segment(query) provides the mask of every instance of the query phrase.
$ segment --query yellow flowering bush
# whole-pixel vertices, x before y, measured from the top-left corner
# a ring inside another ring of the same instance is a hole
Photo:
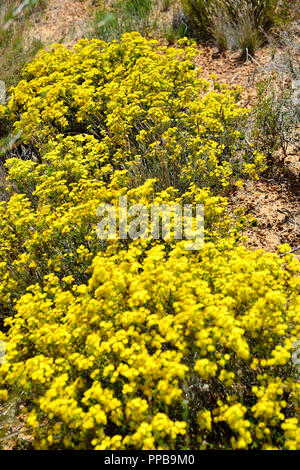
[[[0,337],[7,342],[7,361],[1,370],[6,389],[22,394],[30,409],[28,423],[33,429],[36,448],[154,449],[207,448],[299,448],[300,435],[294,420],[299,396],[296,380],[297,371],[291,360],[294,342],[300,331],[298,290],[300,285],[299,264],[291,254],[281,260],[277,255],[250,251],[227,240],[217,248],[213,242],[207,243],[201,251],[187,253],[181,241],[169,251],[159,242],[147,250],[145,241],[133,242],[126,251],[113,246],[94,257],[89,282],[79,285],[66,280],[64,288],[55,273],[44,277],[42,286],[37,283],[29,287],[17,303],[15,316],[4,321],[9,333]]]
[[[8,201],[0,203],[0,257],[0,295],[1,315],[11,315],[14,310],[14,300],[26,292],[27,287],[37,282],[41,283],[44,276],[56,272],[60,279],[72,276],[76,283],[87,281],[89,277],[87,271],[95,254],[106,247],[107,243],[97,238],[96,229],[98,218],[96,214],[98,206],[103,203],[109,203],[117,206],[119,196],[127,195],[128,205],[139,202],[148,207],[152,204],[172,203],[181,203],[206,204],[205,233],[206,240],[217,241],[219,237],[229,232],[233,236],[239,237],[238,231],[244,224],[243,217],[237,217],[235,224],[226,212],[226,198],[212,195],[208,189],[200,189],[192,185],[188,191],[180,195],[178,190],[172,187],[160,192],[155,192],[155,180],[148,180],[141,186],[128,189],[130,179],[127,170],[113,172],[111,166],[104,160],[99,160],[99,151],[100,143],[91,135],[78,135],[74,137],[57,136],[56,140],[48,144],[49,150],[44,156],[43,163],[12,158],[6,162],[12,194]],[[120,249],[128,244],[127,240],[116,243]]]
[[[299,408],[299,372],[293,356],[300,331],[300,265],[287,246],[282,246],[281,255],[249,250],[242,245],[242,229],[247,220],[240,214],[229,215],[226,198],[215,192],[242,172],[255,177],[264,164],[262,155],[254,154],[254,160],[244,161],[240,153],[238,123],[245,112],[236,106],[233,93],[227,88],[209,90],[209,85],[199,78],[192,61],[196,51],[189,47],[164,49],[136,34],[124,35],[120,42],[83,41],[72,51],[59,46],[43,54],[25,68],[24,79],[12,92],[12,98],[1,113],[12,120],[15,128],[40,154],[37,160],[7,159],[10,198],[0,203],[0,340],[6,344],[6,362],[0,365],[0,401],[19,397],[27,408],[27,424],[33,435],[33,446],[38,449],[300,449],[300,437],[297,415]],[[97,209],[103,202],[117,206],[119,196],[126,196],[129,204],[203,204],[205,208],[204,244],[202,250],[186,250],[185,242],[174,239],[102,240],[97,238]]]
[[[148,41],[135,32],[123,36],[120,42],[115,41],[108,43],[98,40],[81,40],[72,51],[60,45],[54,46],[52,51],[42,53],[23,70],[23,78],[16,87],[10,90],[11,98],[5,110],[5,116],[14,123],[15,131],[23,133],[24,142],[30,142],[42,153],[49,136],[83,134],[93,135],[99,142],[98,149],[100,161],[106,161],[115,169],[129,169],[134,184],[140,184],[148,178],[157,178],[157,187],[164,189],[169,186],[186,189],[190,182],[219,189],[237,180],[242,175],[249,175],[255,178],[265,167],[264,156],[256,152],[249,153],[243,145],[242,126],[248,111],[237,105],[238,90],[231,89],[212,80],[211,84],[201,78],[201,72],[194,67],[193,58],[200,52],[182,40],[176,48],[160,47],[156,41]]]

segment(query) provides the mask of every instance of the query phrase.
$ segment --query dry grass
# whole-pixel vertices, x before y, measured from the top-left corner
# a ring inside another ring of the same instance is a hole
[[[33,38],[32,40],[26,41],[26,46],[24,39],[24,30],[29,22],[29,15],[35,10],[31,9],[24,9],[19,16],[13,16],[14,7],[18,6],[19,2],[8,0],[2,6],[0,13],[0,79],[4,81],[7,89],[14,85],[20,80],[21,72],[23,65],[33,57],[42,46],[42,43],[38,40]],[[39,2],[35,7],[36,10],[42,11],[43,6],[43,2]]]
[[[288,24],[292,17],[297,17],[297,12],[298,0],[292,0],[288,1],[284,0],[182,0],[183,7],[189,16],[194,28],[194,33],[203,38],[213,38],[218,46],[220,50],[231,49],[240,49],[245,58],[247,50],[252,56],[260,45],[267,41],[267,33],[271,28]]]

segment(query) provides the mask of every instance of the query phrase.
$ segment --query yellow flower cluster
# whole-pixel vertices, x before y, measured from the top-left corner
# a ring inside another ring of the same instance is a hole
[[[246,151],[242,144],[243,120],[248,111],[238,106],[236,101],[239,90],[233,90],[214,81],[211,85],[202,79],[192,60],[200,51],[190,46],[180,45],[175,48],[159,47],[156,41],[148,41],[135,32],[123,36],[120,42],[105,43],[99,40],[81,40],[72,51],[60,45],[54,46],[52,51],[44,52],[24,69],[23,78],[16,87],[10,90],[11,98],[6,108],[1,110],[14,124],[15,130],[22,133],[25,142],[31,142],[40,149],[53,136],[87,133],[96,137],[98,141],[98,160],[116,169],[129,168],[134,184],[140,184],[147,178],[157,178],[160,189],[170,186],[186,189],[190,182],[220,188],[239,180],[241,175],[249,175],[254,178],[265,168],[265,158],[259,153]]]
[[[296,367],[292,376],[293,364],[268,364],[279,343],[287,356],[292,352],[292,343],[299,334],[299,301],[293,288],[299,265],[292,256],[282,260],[275,255],[248,251],[242,247],[233,248],[227,240],[220,247],[208,242],[200,252],[187,254],[182,242],[170,249],[159,243],[149,248],[144,243],[134,242],[126,251],[112,247],[94,258],[90,280],[87,285],[62,286],[58,276],[51,275],[44,278],[43,285],[32,285],[16,304],[16,316],[5,320],[10,332],[1,338],[7,340],[7,362],[2,366],[1,373],[7,387],[21,392],[34,406],[28,421],[34,429],[37,448],[95,448],[99,449],[154,448],[172,449],[184,446],[186,433],[198,436],[192,446],[201,446],[203,438],[213,448],[248,448],[252,445],[294,448],[299,445],[299,436],[291,416],[297,403]],[[267,300],[275,283],[281,299],[274,299],[277,308],[266,308],[261,299]],[[266,281],[257,288],[256,279],[263,275]],[[283,336],[277,329],[282,323],[286,327]],[[136,303],[136,292],[143,293]],[[238,259],[242,269],[235,268]],[[241,272],[245,279],[240,283]],[[46,421],[48,426],[38,426]],[[245,303],[243,290],[248,299]]]
[[[243,218],[238,219],[234,225],[226,213],[226,198],[211,195],[210,191],[192,186],[183,194],[171,187],[161,192],[155,192],[155,180],[149,180],[137,188],[128,189],[129,179],[127,170],[117,171],[109,176],[106,163],[99,162],[99,142],[92,136],[79,135],[74,137],[58,137],[55,143],[49,143],[49,150],[44,156],[42,164],[13,158],[7,161],[10,182],[13,193],[9,201],[0,203],[0,241],[0,304],[3,311],[8,313],[13,307],[14,300],[26,292],[26,287],[39,281],[46,275],[57,273],[64,284],[81,283],[89,279],[88,269],[95,254],[99,249],[105,249],[107,243],[98,240],[96,235],[97,209],[101,203],[109,203],[117,205],[119,196],[126,195],[128,199],[128,205],[138,202],[148,207],[152,204],[188,202],[194,204],[205,204],[206,210],[205,230],[207,240],[214,241],[220,236],[229,232],[235,237],[237,226],[243,227]],[[138,305],[141,292],[136,292],[132,302]],[[124,246],[119,242],[115,244],[120,248]],[[171,246],[175,242],[170,240]]]
[[[24,161],[14,158],[7,161],[11,195],[8,201],[0,203],[0,302],[3,324],[0,340],[6,343],[6,362],[0,366],[0,400],[7,400],[19,394],[29,408],[27,423],[34,435],[34,446],[39,449],[219,449],[275,448],[300,449],[297,414],[299,395],[298,369],[293,359],[294,345],[300,334],[300,267],[296,258],[288,253],[284,256],[246,249],[240,242],[244,218],[229,217],[225,198],[202,186],[203,180],[213,184],[212,175],[223,184],[232,177],[231,162],[225,158],[231,147],[233,153],[238,135],[234,125],[245,112],[235,106],[233,93],[226,89],[208,91],[208,85],[199,79],[192,63],[195,50],[189,48],[159,49],[155,42],[148,42],[136,34],[124,35],[121,42],[82,41],[72,52],[59,46],[40,57],[26,67],[24,80],[14,89],[5,113],[15,120],[16,129],[24,128],[27,141],[36,142],[42,161]],[[205,243],[200,251],[185,250],[185,241],[167,240],[99,240],[96,235],[97,207],[102,203],[117,204],[119,196],[126,195],[131,203],[205,204]]]

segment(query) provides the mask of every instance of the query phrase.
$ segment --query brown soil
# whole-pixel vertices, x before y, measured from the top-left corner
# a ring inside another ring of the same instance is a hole
[[[300,154],[293,154],[292,149],[283,162],[282,169],[262,177],[259,182],[247,181],[242,189],[237,190],[229,196],[231,209],[244,208],[247,214],[257,218],[257,226],[248,229],[249,247],[255,248],[263,248],[268,251],[275,251],[280,244],[289,243],[300,261]],[[238,53],[227,52],[221,55],[215,47],[207,45],[198,46],[202,52],[197,59],[197,65],[203,72],[203,77],[208,79],[211,74],[216,75],[218,80],[222,83],[241,86],[243,89],[241,103],[245,106],[250,106],[254,104],[256,99],[256,85],[258,81],[265,77],[271,66],[271,51],[269,47],[265,47],[259,50],[255,58],[251,58],[246,62],[241,61]],[[279,154],[278,159],[283,158]]]
[[[92,19],[92,13],[90,8],[92,4],[92,0],[48,0],[42,15],[38,13],[31,16],[31,24],[28,32],[31,39],[34,38],[39,39],[45,45],[61,42],[68,46],[75,44],[79,40],[86,36],[90,28],[90,22]]]
[[[270,51],[268,47],[263,48],[259,50],[255,58],[250,58],[246,61],[241,60],[239,52],[232,52],[228,51],[221,54],[216,47],[212,45],[203,44],[199,46],[201,53],[196,60],[197,65],[202,71],[203,78],[209,79],[210,75],[215,75],[221,83],[225,83],[231,86],[237,86],[242,87],[242,103],[245,107],[254,103],[256,96],[256,84],[258,80],[261,80],[266,73],[270,60]]]
[[[275,179],[264,179],[258,182],[247,181],[243,189],[239,189],[231,198],[230,202],[232,209],[244,208],[246,213],[251,215],[256,218],[257,222],[256,226],[250,228],[247,233],[249,240],[249,246],[253,248],[263,248],[269,251],[275,251],[279,244],[288,243],[295,250],[294,253],[300,258],[300,219],[299,190],[290,184],[289,180],[276,182]]]

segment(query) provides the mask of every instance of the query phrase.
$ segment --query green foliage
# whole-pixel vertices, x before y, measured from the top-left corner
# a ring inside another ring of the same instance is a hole
[[[152,7],[152,0],[114,0],[109,9],[100,9],[96,11],[94,22],[94,29],[96,36],[103,40],[108,41],[118,39],[126,32],[137,31],[145,35],[149,31],[150,21],[149,17]]]
[[[297,154],[300,149],[300,58],[299,25],[295,23],[272,39],[272,60],[269,66],[269,72],[265,78],[258,83],[257,88],[257,101],[253,111],[252,128],[252,138],[255,146],[261,148],[267,156],[272,164],[282,163],[288,154]]]
[[[30,45],[25,48],[23,44],[24,42],[21,33],[18,33],[9,31],[3,34],[1,39],[0,50],[2,53],[0,61],[1,65],[0,74],[0,79],[5,81],[8,90],[12,86],[16,85],[21,78],[21,72],[24,65],[33,58],[42,47],[42,42],[35,39],[28,44]]]
[[[211,22],[210,20],[209,11],[211,0],[205,1],[207,0],[181,0],[182,5],[184,10],[187,14],[195,27],[196,27],[202,37],[209,36],[209,30]]]
[[[189,35],[189,29],[187,25],[183,22],[179,20],[175,19],[172,24],[173,25],[167,26],[169,25],[165,25],[164,29],[164,33],[163,33],[165,38],[170,45],[174,45],[178,39],[183,39]]]
[[[40,0],[28,0],[21,2],[17,2],[13,1],[7,2],[0,6],[0,79],[5,83],[6,93],[8,99],[10,87],[16,85],[21,78],[21,73],[23,66],[35,56],[42,46],[41,41],[35,39],[27,41],[25,46],[24,44],[23,31],[32,12],[44,8],[44,2]],[[10,148],[17,140],[11,133],[12,129],[11,123],[4,117],[0,115],[0,159]]]
[[[269,77],[258,83],[257,92],[258,99],[253,111],[254,120],[252,128],[252,137],[255,145],[262,149],[271,161],[275,151],[280,149],[283,157],[287,157],[288,149],[299,152],[300,146],[300,133],[299,129],[300,121],[300,110],[299,106],[300,92],[300,84],[299,79],[291,81],[289,84],[280,80],[276,73],[272,73]]]
[[[2,6],[2,11],[0,29],[0,79],[5,81],[7,90],[11,86],[16,84],[20,79],[21,71],[24,64],[30,60],[42,46],[40,41],[35,39],[27,42],[27,47],[24,46],[23,30],[27,20],[32,11],[38,8],[43,8],[43,2],[39,0],[25,0],[18,3],[14,2],[6,3]]]
[[[171,4],[171,0],[162,0],[162,10],[164,11],[168,11],[170,8]]]
[[[185,14],[181,10],[177,10],[173,12],[172,21],[164,23],[163,33],[165,37],[169,44],[175,44],[176,40],[185,38],[186,37],[190,37],[190,26],[187,18]]]

